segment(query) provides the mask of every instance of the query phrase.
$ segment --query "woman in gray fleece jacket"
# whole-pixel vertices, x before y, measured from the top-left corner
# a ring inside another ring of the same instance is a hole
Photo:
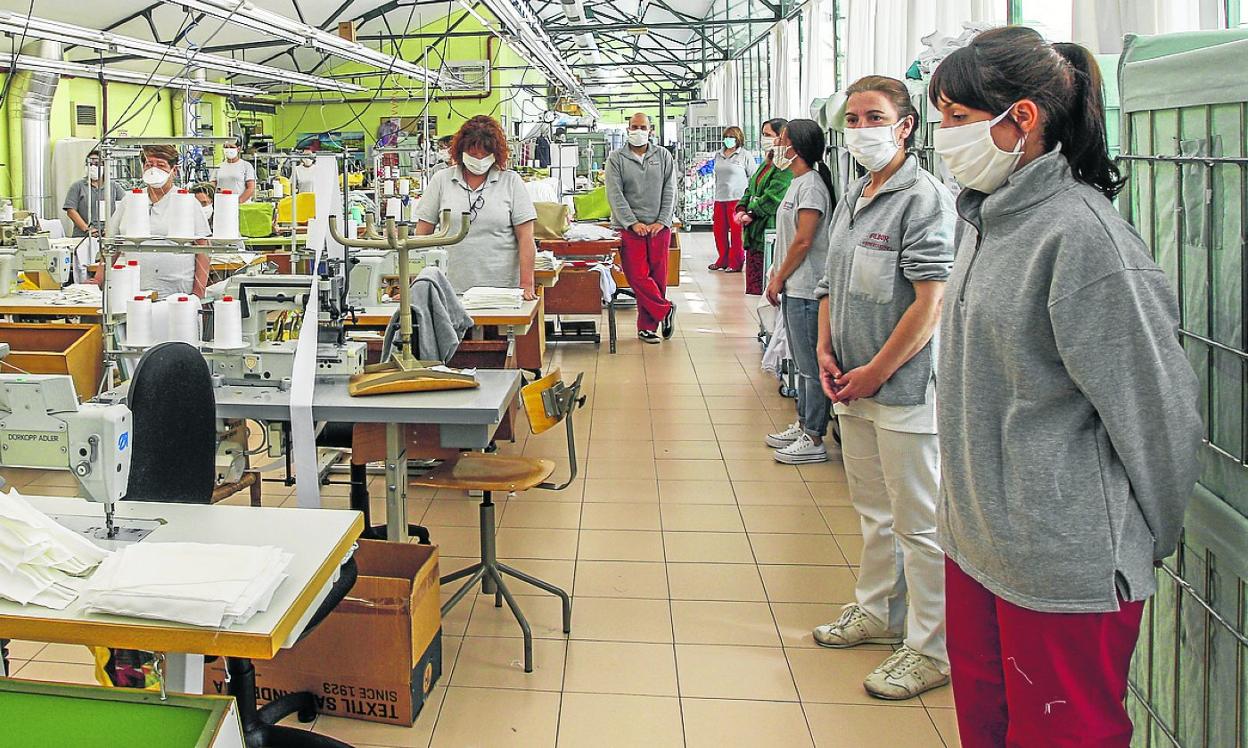
[[[848,151],[870,174],[850,186],[832,218],[825,272],[814,295],[821,299],[818,352],[821,378],[839,420],[843,459],[850,497],[860,519],[863,542],[854,599],[833,622],[816,627],[812,635],[821,646],[843,648],[866,644],[903,644],[864,679],[864,688],[879,699],[908,699],[949,681],[944,629],[944,556],[935,536],[940,473],[936,415],[934,355],[942,295],[954,260],[955,210],[950,192],[905,149],[913,144],[918,114],[902,81],[884,76],[867,76],[847,88],[845,137]]]
[[[1203,431],[1197,409],[1198,385],[1178,339],[1176,296],[1137,233],[1110,204],[1124,182],[1107,154],[1100,73],[1090,52],[1075,44],[1049,44],[1030,28],[1012,27],[988,31],[944,60],[932,78],[928,94],[943,116],[933,146],[963,187],[957,210],[968,226],[945,295],[938,363],[938,422],[942,455],[943,499],[938,516],[941,543],[946,553],[947,641],[963,746],[1128,746],[1133,728],[1122,701],[1145,600],[1155,591],[1154,563],[1173,553],[1197,470],[1197,451]]]

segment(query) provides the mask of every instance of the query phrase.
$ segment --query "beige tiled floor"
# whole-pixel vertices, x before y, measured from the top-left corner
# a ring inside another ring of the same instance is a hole
[[[513,587],[534,629],[535,673],[522,673],[519,631],[505,608],[494,608],[491,599],[470,595],[444,622],[447,669],[424,713],[410,730],[323,716],[313,728],[361,746],[511,747],[556,745],[562,748],[747,746],[780,748],[860,746],[951,747],[957,742],[948,688],[900,705],[873,700],[862,691],[861,678],[887,655],[884,647],[835,652],[814,646],[809,629],[830,619],[851,596],[860,543],[839,463],[795,468],[775,464],[760,437],[792,420],[792,402],[778,397],[775,380],[760,371],[754,304],[742,296],[743,276],[708,273],[709,235],[686,235],[682,285],[669,293],[680,307],[678,336],[659,346],[644,346],[631,335],[632,312],[621,312],[618,354],[583,344],[551,345],[547,360],[569,377],[584,371],[589,405],[576,416],[582,477],[563,493],[532,491],[498,504],[499,549],[516,566],[569,589],[574,597],[573,633],[562,635],[558,602],[518,583]],[[410,516],[428,526],[442,549],[444,572],[467,564],[478,549],[476,500],[421,492],[413,497]],[[83,648],[14,643],[13,654],[17,677],[90,680],[89,658]],[[566,445],[560,431],[502,446],[505,451],[555,458],[566,465]],[[66,474],[38,475],[28,492],[73,493],[74,480]],[[290,502],[290,488],[266,486],[266,504]],[[329,487],[326,495],[345,496],[340,487]]]

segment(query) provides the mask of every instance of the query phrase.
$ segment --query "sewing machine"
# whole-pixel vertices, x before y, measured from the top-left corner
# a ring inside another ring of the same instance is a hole
[[[316,288],[318,294],[317,349],[317,376],[322,377],[345,377],[364,371],[366,343],[345,340],[342,303],[342,276],[320,277],[308,275],[238,275],[227,280],[224,293],[240,300],[244,347],[236,350],[216,350],[208,358],[215,380],[218,384],[271,386],[287,389],[293,377],[294,357],[298,342],[294,321],[305,309],[311,289]]]
[[[104,504],[104,527],[100,528],[97,521],[71,528],[95,538],[137,540],[151,531],[135,527],[118,528],[113,521],[115,503],[126,495],[130,470],[130,410],[123,405],[113,404],[79,403],[72,378],[66,375],[0,374],[0,466],[73,471],[89,500]]]
[[[362,249],[352,253],[349,280],[348,303],[353,307],[374,306],[382,302],[382,295],[386,293],[398,276],[397,251],[388,249]],[[448,265],[448,252],[444,249],[430,249],[413,252],[409,260],[410,277],[416,278],[426,267],[437,267],[446,272]]]
[[[14,254],[17,258],[16,269],[24,274],[28,280],[44,290],[58,290],[71,281],[72,277],[73,246],[80,240],[52,240],[46,231],[32,234],[19,234],[15,240],[15,248],[0,247],[0,253]]]

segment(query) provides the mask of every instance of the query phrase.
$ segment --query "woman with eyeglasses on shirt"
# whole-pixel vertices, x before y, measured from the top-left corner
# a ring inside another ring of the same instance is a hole
[[[1125,183],[1107,150],[1101,72],[1091,52],[1076,44],[1050,44],[1031,28],[1011,27],[989,30],[943,60],[931,79],[928,95],[943,117],[932,146],[963,188],[956,205],[966,229],[949,281],[941,321],[937,392],[944,497],[936,515],[946,561],[947,643],[962,744],[968,748],[995,746],[1129,746],[1133,729],[1123,701],[1145,602],[1157,589],[1154,565],[1174,553],[1196,476],[1203,428],[1198,408],[1200,386],[1179,340],[1177,296],[1139,235],[1110,202]]]
[[[507,167],[509,154],[506,136],[497,121],[488,116],[478,115],[465,122],[453,139],[449,149],[453,166],[434,175],[420,199],[416,235],[426,235],[434,233],[442,211],[451,210],[452,222],[458,222],[462,213],[469,213],[471,222],[468,234],[462,242],[448,247],[448,278],[458,293],[477,286],[522,288],[526,299],[536,299],[534,274],[536,251],[534,232],[536,210],[520,176]]]

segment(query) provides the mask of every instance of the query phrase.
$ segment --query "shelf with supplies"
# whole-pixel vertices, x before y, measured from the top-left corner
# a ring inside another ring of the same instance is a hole
[[[714,157],[722,148],[723,127],[717,126],[683,127],[678,155],[679,171],[681,180],[679,214],[684,224],[689,226],[708,225],[712,224],[714,205]]]
[[[106,238],[103,242],[104,248],[119,252],[140,252],[184,254],[188,253],[203,254],[236,253],[245,251],[246,247],[243,239],[228,240],[205,238],[175,238],[153,237],[140,239],[136,237],[126,238]],[[197,242],[207,242],[202,245]]]

